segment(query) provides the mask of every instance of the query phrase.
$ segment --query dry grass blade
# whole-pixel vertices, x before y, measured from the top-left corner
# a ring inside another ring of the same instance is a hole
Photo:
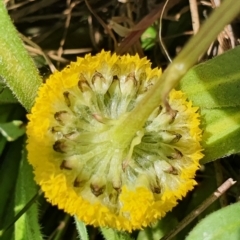
[[[230,178],[227,180],[211,195],[194,210],[183,219],[175,228],[162,238],[159,240],[170,240],[193,220],[202,212],[211,204],[221,196],[231,187],[237,182]]]
[[[189,0],[189,4],[191,13],[192,21],[192,25],[194,33],[195,34],[197,33],[200,27],[200,24],[198,11],[197,0]]]
[[[25,8],[19,9],[11,14],[11,18],[15,21],[20,18],[29,14],[33,13],[37,11],[41,8],[43,8],[53,4],[54,3],[58,1],[59,0],[41,0],[43,1],[38,1],[34,2],[28,6],[23,7]]]
[[[116,51],[118,54],[122,54],[126,53],[131,46],[139,39],[142,34],[146,29],[149,26],[155,21],[158,19],[163,7],[163,4],[162,3],[146,16],[137,24],[132,28],[132,30],[120,44],[117,48]]]
[[[43,56],[49,66],[49,69],[50,67],[52,73],[56,71],[56,69],[54,65],[47,55],[44,52],[38,45],[26,37],[22,34],[20,34],[20,36],[24,42],[28,43],[31,46],[25,46],[27,50],[31,51],[29,52],[33,52],[35,53]]]
[[[158,5],[147,15],[138,23],[133,27],[131,32],[129,34],[120,44],[116,50],[116,51],[118,54],[122,54],[126,53],[131,46],[138,40],[144,31],[158,19],[162,11],[164,5],[163,3]],[[166,11],[172,7],[180,2],[182,0],[174,0],[176,1],[171,1],[168,3]]]
[[[71,0],[67,0],[67,8],[65,12],[67,12],[67,16],[65,21],[64,30],[62,38],[60,42],[60,44],[59,48],[57,52],[58,57],[61,57],[63,53],[63,48],[66,40],[69,27],[71,19],[71,14],[73,9],[76,5],[80,3],[80,1],[78,1],[71,3]],[[60,63],[59,61],[58,66]]]
[[[217,55],[219,55],[230,49],[234,48],[235,46],[235,38],[233,32],[232,26],[229,23],[220,34],[219,34],[217,39],[219,44],[217,51]],[[220,0],[211,0],[212,8],[215,8],[220,6],[221,2]],[[208,51],[208,53],[211,53],[214,46],[213,44]]]
[[[89,10],[99,22],[105,30],[111,37],[114,42],[114,43],[115,49],[117,45],[117,41],[112,31],[111,30],[105,23],[96,13],[91,7],[88,2],[89,1],[85,0],[85,2]]]
[[[162,38],[162,21],[163,15],[165,11],[167,5],[169,1],[170,0],[167,0],[164,5],[160,16],[159,23],[159,40],[160,46],[162,50],[169,62],[172,62],[172,60],[169,54]]]

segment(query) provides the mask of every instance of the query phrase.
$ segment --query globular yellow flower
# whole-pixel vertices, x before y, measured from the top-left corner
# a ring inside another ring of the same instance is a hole
[[[172,110],[168,112],[165,107],[160,105],[152,113],[143,126],[137,126],[135,136],[130,136],[124,127],[119,131],[119,124],[128,117],[131,112],[154,84],[161,77],[161,70],[157,68],[151,70],[151,65],[146,58],[141,59],[137,56],[119,56],[103,51],[95,56],[88,55],[84,58],[78,58],[76,62],[72,63],[62,71],[54,73],[40,88],[34,107],[28,117],[30,121],[27,128],[28,140],[27,148],[29,161],[34,168],[35,180],[41,187],[48,201],[88,224],[96,226],[106,226],[121,230],[131,231],[147,226],[163,216],[177,204],[177,200],[182,198],[196,183],[194,179],[195,173],[199,166],[199,161],[202,156],[200,143],[201,137],[198,109],[189,102],[181,91],[172,90],[169,96],[169,103]]]

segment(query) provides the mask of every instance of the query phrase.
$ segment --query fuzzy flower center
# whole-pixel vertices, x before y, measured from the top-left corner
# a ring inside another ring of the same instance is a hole
[[[29,117],[30,121],[27,128],[28,140],[28,158],[34,169],[35,179],[42,189],[48,201],[71,214],[75,214],[78,218],[86,223],[96,226],[106,226],[129,231],[146,226],[162,217],[177,204],[177,200],[182,198],[196,183],[193,178],[199,166],[199,161],[202,156],[200,143],[201,133],[199,122],[198,108],[192,106],[181,91],[171,90],[168,101],[169,105],[168,109],[161,105],[157,106],[148,117],[137,118],[135,113],[151,89],[159,79],[161,75],[161,70],[157,68],[153,69],[146,58],[141,59],[137,56],[119,56],[102,51],[96,56],[88,55],[72,63],[61,72],[55,72],[39,90],[39,95]]]
[[[133,71],[125,72],[124,76],[114,75],[110,78],[105,77],[103,72],[96,71],[89,79],[79,72],[79,80],[76,86],[71,87],[62,93],[65,105],[64,109],[59,109],[54,114],[54,121],[50,129],[51,134],[54,139],[53,150],[61,154],[62,161],[58,163],[61,170],[68,172],[72,172],[75,177],[72,184],[76,191],[80,194],[88,188],[94,196],[98,198],[103,204],[115,211],[119,211],[119,195],[124,184],[133,190],[136,186],[149,188],[155,194],[160,194],[165,187],[167,178],[170,180],[171,189],[177,188],[182,169],[178,163],[184,157],[179,141],[185,141],[189,136],[188,129],[184,129],[184,123],[181,119],[181,114],[179,114],[176,106],[170,102],[171,112],[167,112],[163,106],[159,106],[150,116],[144,126],[139,128],[139,130],[134,137],[128,135],[123,127],[122,132],[126,141],[119,140],[119,132],[115,133],[115,128],[128,114],[136,105],[154,82],[155,78],[147,82],[141,79],[145,74]],[[113,67],[118,70],[118,64]]]

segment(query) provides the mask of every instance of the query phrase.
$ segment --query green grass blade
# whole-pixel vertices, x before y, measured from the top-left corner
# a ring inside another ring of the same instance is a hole
[[[11,110],[12,112],[14,106],[13,106],[9,104],[7,105],[0,105],[0,124],[6,122],[8,120],[11,113]],[[4,149],[6,145],[7,141],[5,137],[3,137],[0,133],[0,156],[1,156]]]
[[[21,209],[25,207],[26,203],[28,203],[37,192],[38,188],[33,179],[33,172],[32,168],[27,161],[26,150],[24,149],[22,153],[21,165],[20,166],[15,197],[15,210],[17,214]],[[15,224],[15,240],[24,240],[28,239],[41,240],[43,239],[41,235],[40,227],[38,221],[38,210],[37,203],[33,203],[19,219]]]
[[[89,238],[86,226],[82,221],[78,220],[76,216],[74,218],[76,226],[77,231],[79,236],[79,239],[84,240],[89,240]]]
[[[14,217],[14,195],[17,178],[19,170],[19,166],[21,153],[21,148],[23,140],[24,139],[20,138],[18,140],[12,143],[7,143],[4,153],[1,157],[0,178],[0,234],[0,238],[4,240],[8,240],[13,233],[12,229],[3,235],[2,236],[2,231],[6,226],[10,224],[10,223]]]

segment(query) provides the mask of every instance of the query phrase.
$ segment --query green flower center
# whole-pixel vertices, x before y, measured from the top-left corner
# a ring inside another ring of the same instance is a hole
[[[131,189],[142,186],[149,188],[157,198],[166,188],[173,190],[178,187],[182,166],[178,160],[184,159],[181,142],[186,142],[189,135],[189,129],[185,127],[178,110],[170,103],[172,110],[168,112],[164,107],[160,106],[154,110],[143,127],[140,126],[135,136],[130,138],[123,127],[121,134],[116,127],[124,120],[148,90],[157,78],[153,78],[147,81],[143,81],[144,73],[138,73],[132,72],[120,77],[116,75],[111,78],[104,77],[104,73],[96,72],[89,79],[81,73],[77,86],[68,89],[62,93],[66,107],[54,113],[55,122],[51,127],[51,134],[54,139],[53,149],[60,154],[62,160],[58,165],[67,175],[70,171],[74,176],[72,184],[76,191],[90,201],[96,197],[105,205],[117,212],[119,208],[118,198],[124,185]],[[88,197],[91,192],[92,196]]]

